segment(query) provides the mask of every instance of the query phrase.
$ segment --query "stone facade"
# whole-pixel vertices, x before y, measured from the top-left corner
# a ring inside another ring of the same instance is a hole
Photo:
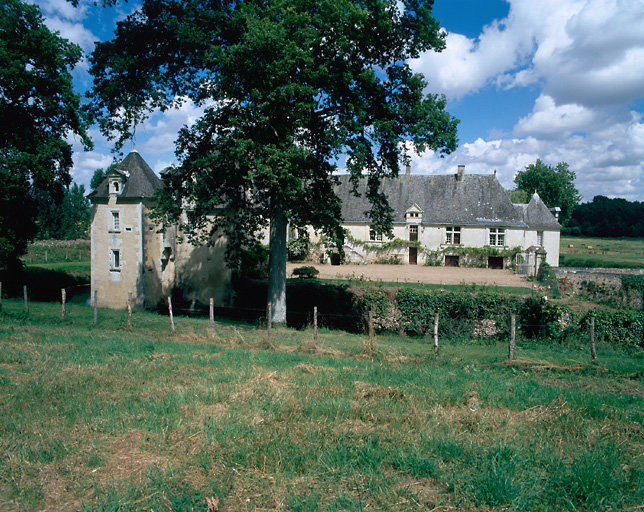
[[[211,246],[196,247],[184,241],[174,227],[163,231],[150,217],[154,193],[161,187],[161,182],[138,154],[134,152],[129,154],[89,197],[92,203],[91,242],[91,297],[96,299],[99,307],[116,308],[125,308],[130,293],[135,307],[154,307],[165,301],[170,294],[182,301],[208,303],[212,297],[217,305],[228,304],[231,273],[224,261],[225,243],[223,239],[218,240]]]

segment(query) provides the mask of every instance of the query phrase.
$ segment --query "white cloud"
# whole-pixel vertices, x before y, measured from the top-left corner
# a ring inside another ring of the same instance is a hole
[[[644,125],[641,114],[633,112],[628,120],[610,125],[586,134],[572,133],[562,136],[557,139],[541,138],[530,135],[521,137],[487,140],[480,138],[471,143],[465,143],[454,153],[440,159],[435,153],[429,152],[414,160],[414,172],[427,173],[455,172],[456,164],[467,164],[466,172],[476,172],[489,173],[496,169],[500,180],[505,187],[512,188],[515,173],[539,158],[552,165],[565,160],[577,174],[577,186],[585,199],[590,200],[595,195],[604,195],[639,200],[644,189]]]
[[[45,18],[45,23],[50,30],[59,32],[62,37],[72,42],[77,44],[86,52],[92,50],[94,47],[94,42],[99,39],[81,23],[65,20],[55,16],[49,16]]]
[[[430,90],[444,93],[454,100],[492,83],[508,87],[523,86],[539,82],[543,83],[544,91],[558,103],[576,103],[591,105],[627,102],[642,95],[644,88],[644,3],[638,0],[510,0],[511,7],[507,18],[487,25],[476,40],[453,32],[447,35],[447,49],[441,53],[429,52],[410,62],[412,67],[428,77]]]
[[[574,104],[556,105],[553,99],[546,95],[542,95],[537,98],[532,113],[525,117],[520,118],[513,133],[520,136],[529,134],[546,138],[551,137],[556,137],[576,131],[585,131],[596,122],[597,114],[592,110],[581,105]]]

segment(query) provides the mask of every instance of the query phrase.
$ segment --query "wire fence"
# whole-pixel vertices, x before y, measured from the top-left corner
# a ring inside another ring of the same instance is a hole
[[[174,333],[176,329],[175,316],[210,319],[210,334],[215,335],[214,318],[223,318],[250,321],[256,324],[256,328],[266,330],[268,342],[270,343],[273,317],[271,304],[267,303],[266,308],[215,305],[212,297],[207,305],[194,301],[173,301],[172,297],[167,297],[165,302],[156,308],[156,312],[169,318],[169,327]],[[317,343],[318,328],[345,322],[352,325],[359,324],[359,331],[368,336],[367,352],[374,353],[376,326],[373,310],[343,314],[327,312],[315,306],[309,311],[288,309],[286,316],[287,326],[299,328],[310,327],[314,329],[314,342]],[[506,324],[497,320],[492,323],[480,322],[480,332],[473,337],[479,338],[506,338],[508,343],[508,359],[514,359],[518,333],[517,314],[509,314]],[[450,339],[450,335],[466,324],[460,319],[441,316],[439,309],[427,324],[425,336],[433,343],[434,354],[438,358],[441,339]],[[80,284],[58,289],[58,302],[60,303],[62,320],[69,319],[73,313],[68,299],[77,291],[89,291],[90,284]],[[597,358],[595,336],[595,318],[590,316],[588,336],[591,359],[595,362]],[[135,308],[133,295],[129,292],[124,310],[127,317],[128,328],[132,329],[134,325],[133,315]],[[93,309],[93,325],[97,325],[99,314],[99,302],[95,291],[93,297],[86,301]],[[28,286],[23,284],[23,314],[29,316],[31,299]],[[546,329],[549,324],[539,323],[522,323],[520,328]],[[0,313],[2,310],[3,289],[0,281]]]

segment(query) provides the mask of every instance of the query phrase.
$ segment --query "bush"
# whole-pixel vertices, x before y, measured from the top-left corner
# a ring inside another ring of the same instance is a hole
[[[310,251],[310,242],[308,237],[302,236],[303,237],[296,238],[289,241],[287,245],[287,255],[289,261],[301,261],[305,260],[308,256]]]
[[[259,244],[257,244],[241,251],[240,262],[240,274],[246,278],[257,279],[263,279],[268,277],[269,273],[269,247]]]
[[[319,271],[315,267],[311,266],[304,266],[296,268],[292,271],[294,276],[301,278],[315,278],[319,275]]]
[[[563,331],[563,326],[565,318],[570,318],[572,314],[568,308],[548,301],[546,297],[529,297],[525,299],[521,305],[519,312],[519,325],[524,335],[528,338],[541,338],[560,339]]]
[[[589,331],[590,317],[595,316],[595,333],[597,341],[607,342],[636,347],[644,348],[644,313],[633,310],[624,309],[615,311],[600,311],[602,310],[588,311],[580,320],[579,325],[582,330],[587,333]]]
[[[374,263],[381,264],[401,265],[404,263],[403,262],[399,255],[395,255],[391,256],[386,256],[378,257]]]

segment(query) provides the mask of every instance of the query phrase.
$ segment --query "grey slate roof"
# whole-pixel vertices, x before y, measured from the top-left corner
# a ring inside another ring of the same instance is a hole
[[[394,211],[394,222],[405,222],[405,212],[415,203],[423,210],[422,223],[428,225],[485,226],[515,227],[526,228],[523,216],[514,206],[503,188],[494,175],[465,174],[461,182],[457,182],[457,174],[448,175],[405,175],[384,180],[381,189],[387,196],[390,204]],[[356,197],[350,193],[351,185],[348,174],[339,176],[340,183],[336,188],[336,192],[342,201],[342,214],[344,222],[367,222],[368,218],[365,213],[370,207],[368,200],[364,196],[366,185],[366,178],[360,179],[358,191],[364,195]]]
[[[156,192],[162,188],[162,182],[137,151],[134,150],[127,155],[117,166],[115,170],[118,171],[126,176],[126,180],[121,193],[117,195],[120,198],[143,198],[152,197]],[[87,196],[91,199],[109,197],[109,181],[106,177],[97,188],[97,189]]]
[[[514,205],[518,212],[520,212],[524,221],[531,229],[546,230],[560,230],[561,226],[542,200],[539,195],[535,192],[528,204],[516,204]]]

